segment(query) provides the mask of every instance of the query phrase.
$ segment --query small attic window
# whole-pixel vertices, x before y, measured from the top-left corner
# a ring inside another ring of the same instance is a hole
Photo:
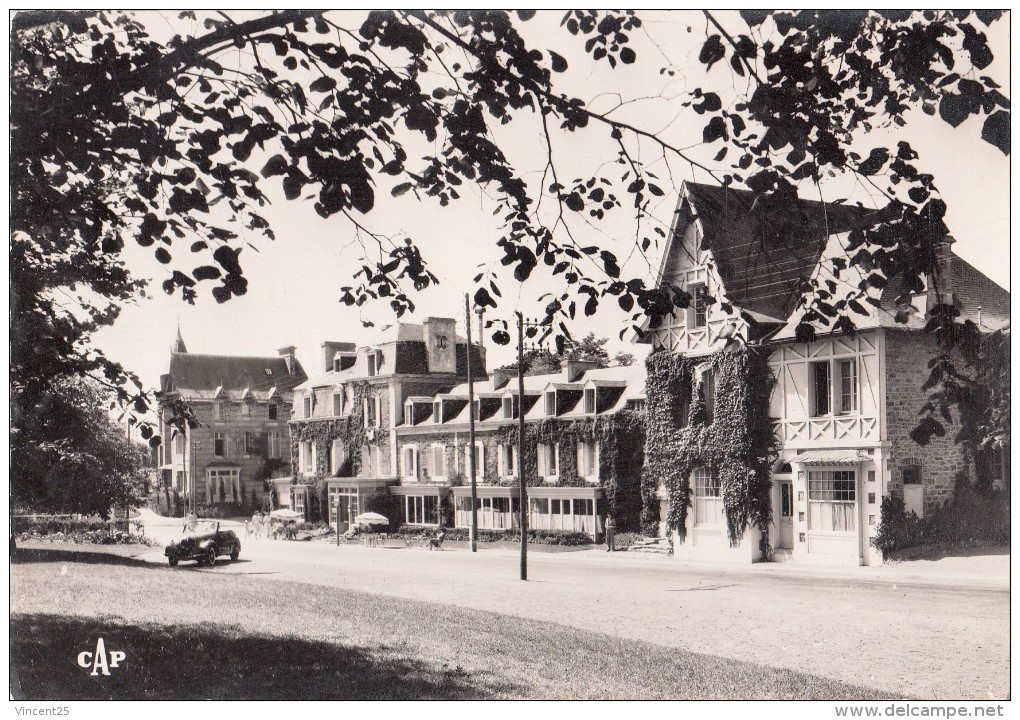
[[[264,371],[266,376],[272,376],[272,370],[269,368],[265,368]]]

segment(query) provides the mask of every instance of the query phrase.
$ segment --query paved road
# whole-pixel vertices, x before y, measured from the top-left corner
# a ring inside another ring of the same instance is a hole
[[[1009,585],[982,588],[932,584],[923,578],[896,577],[894,570],[818,572],[759,566],[726,568],[686,565],[672,559],[588,551],[558,554],[534,552],[529,555],[529,582],[520,582],[518,554],[502,550],[428,552],[423,548],[385,548],[243,539],[242,561],[199,570],[186,562],[177,571],[254,575],[269,581],[303,582],[517,615],[710,654],[788,668],[925,698],[1002,698],[1009,694]],[[158,537],[179,534],[180,520],[168,526],[147,525],[148,534]],[[165,563],[161,550],[145,555],[146,561]]]

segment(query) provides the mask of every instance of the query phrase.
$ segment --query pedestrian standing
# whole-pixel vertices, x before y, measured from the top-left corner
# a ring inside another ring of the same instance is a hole
[[[605,528],[605,532],[607,548],[606,552],[611,552],[615,551],[615,525],[612,515],[606,517]]]

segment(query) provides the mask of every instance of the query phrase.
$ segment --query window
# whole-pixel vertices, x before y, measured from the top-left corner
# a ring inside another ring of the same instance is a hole
[[[514,398],[509,396],[502,398],[502,417],[505,419],[510,419],[515,417],[514,408]]]
[[[699,328],[707,326],[707,306],[706,289],[703,284],[691,286],[690,292],[692,305],[690,314],[691,322],[691,327]]]
[[[434,401],[433,404],[432,421],[437,424],[442,422],[442,401]]]
[[[472,460],[474,461],[475,477],[482,480],[484,473],[484,449],[481,442],[476,442],[474,446],[474,453],[470,453],[470,446],[465,446],[465,472],[468,478],[470,478]]]
[[[179,455],[183,455],[185,452],[185,438],[184,434],[180,432],[175,432],[175,440],[174,444],[175,448],[175,454]]]
[[[725,521],[719,480],[704,465],[693,468],[692,479],[694,495],[695,525],[722,525]]]
[[[222,420],[223,413],[222,410],[222,403],[218,402],[214,402],[212,407],[214,420]]]
[[[856,471],[834,470],[824,471],[809,471],[808,488],[808,518],[810,530],[821,532],[854,532],[856,528]]]
[[[268,406],[268,420],[278,420],[278,407],[275,402],[271,402]]]
[[[780,484],[781,490],[781,517],[785,518],[789,518],[793,516],[793,510],[792,487],[787,481]]]
[[[539,444],[537,447],[539,475],[549,480],[554,479],[558,476],[558,465],[559,443],[554,443],[550,444]]]
[[[445,448],[442,444],[436,444],[431,447],[430,466],[430,472],[433,479],[445,479],[446,473]]]
[[[214,435],[214,455],[220,457],[225,456],[225,437],[223,432],[216,432]]]
[[[241,402],[240,411],[241,415],[251,415],[251,402],[246,400]]]
[[[310,418],[312,413],[312,396],[305,396],[303,399],[303,418]]]
[[[254,432],[245,431],[244,436],[244,452],[249,455],[257,453],[257,440]]]
[[[338,372],[341,371],[341,362],[339,358],[334,358],[333,363],[333,368],[334,372]]]
[[[716,392],[714,372],[711,370],[706,370],[702,378],[702,387],[707,421],[710,425],[714,421],[715,407],[715,398]],[[686,426],[686,417],[683,422]]]
[[[840,413],[856,413],[858,409],[858,390],[857,361],[854,359],[838,360],[840,380]]]
[[[439,525],[439,498],[431,495],[424,496],[405,496],[405,523],[415,525]]]
[[[332,394],[332,414],[335,416],[342,416],[344,409],[344,395],[342,391],[341,392]]]
[[[556,416],[556,393],[554,391],[545,393],[545,416]]]
[[[276,430],[269,430],[267,437],[267,456],[272,459],[280,458],[281,453],[281,443],[280,432]]]
[[[594,500],[590,499],[573,499],[572,504],[573,515],[590,516],[594,514]]]
[[[332,475],[336,476],[340,471],[347,459],[345,446],[342,440],[337,439],[332,442],[331,447],[331,460],[330,471]]]
[[[407,479],[417,480],[418,472],[418,459],[417,446],[405,446],[402,451],[402,476]]]
[[[822,416],[830,414],[830,391],[831,383],[829,362],[820,362],[809,365],[811,389],[811,416]]]
[[[857,413],[859,408],[859,382],[857,360],[853,358],[811,363],[809,367],[809,407],[813,417],[826,416],[832,414],[850,414]]]
[[[474,400],[472,404],[472,410],[473,420],[476,422],[480,421],[480,409],[481,405],[480,400]]]
[[[370,428],[378,427],[378,398],[374,397],[366,397],[364,400],[364,410],[365,414],[364,419],[364,426]]]
[[[304,488],[297,488],[293,490],[294,496],[294,511],[303,514],[305,510],[305,492]]]
[[[206,496],[209,502],[236,502],[241,500],[239,480],[239,470],[234,468],[207,469],[206,482]]]
[[[583,412],[586,414],[594,414],[596,411],[596,392],[594,388],[585,389],[583,393]]]
[[[499,474],[503,477],[516,477],[516,467],[517,447],[509,444],[499,444]]]
[[[627,410],[638,412],[643,412],[646,408],[646,400],[642,398],[637,399],[631,399],[627,400],[625,406]]]
[[[578,457],[577,461],[578,475],[584,478],[594,481],[598,479],[597,447],[596,443],[580,441],[577,445],[577,451]]]
[[[367,354],[367,376],[375,376],[378,370],[377,363],[378,358],[374,351]]]
[[[300,469],[304,475],[314,474],[315,470],[314,464],[315,460],[314,453],[315,444],[311,442],[302,442],[300,445]]]

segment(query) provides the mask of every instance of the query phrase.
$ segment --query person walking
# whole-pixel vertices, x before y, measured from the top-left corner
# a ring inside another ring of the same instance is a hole
[[[605,528],[605,536],[607,547],[607,552],[611,552],[615,551],[615,523],[612,516],[610,515],[606,517]]]

